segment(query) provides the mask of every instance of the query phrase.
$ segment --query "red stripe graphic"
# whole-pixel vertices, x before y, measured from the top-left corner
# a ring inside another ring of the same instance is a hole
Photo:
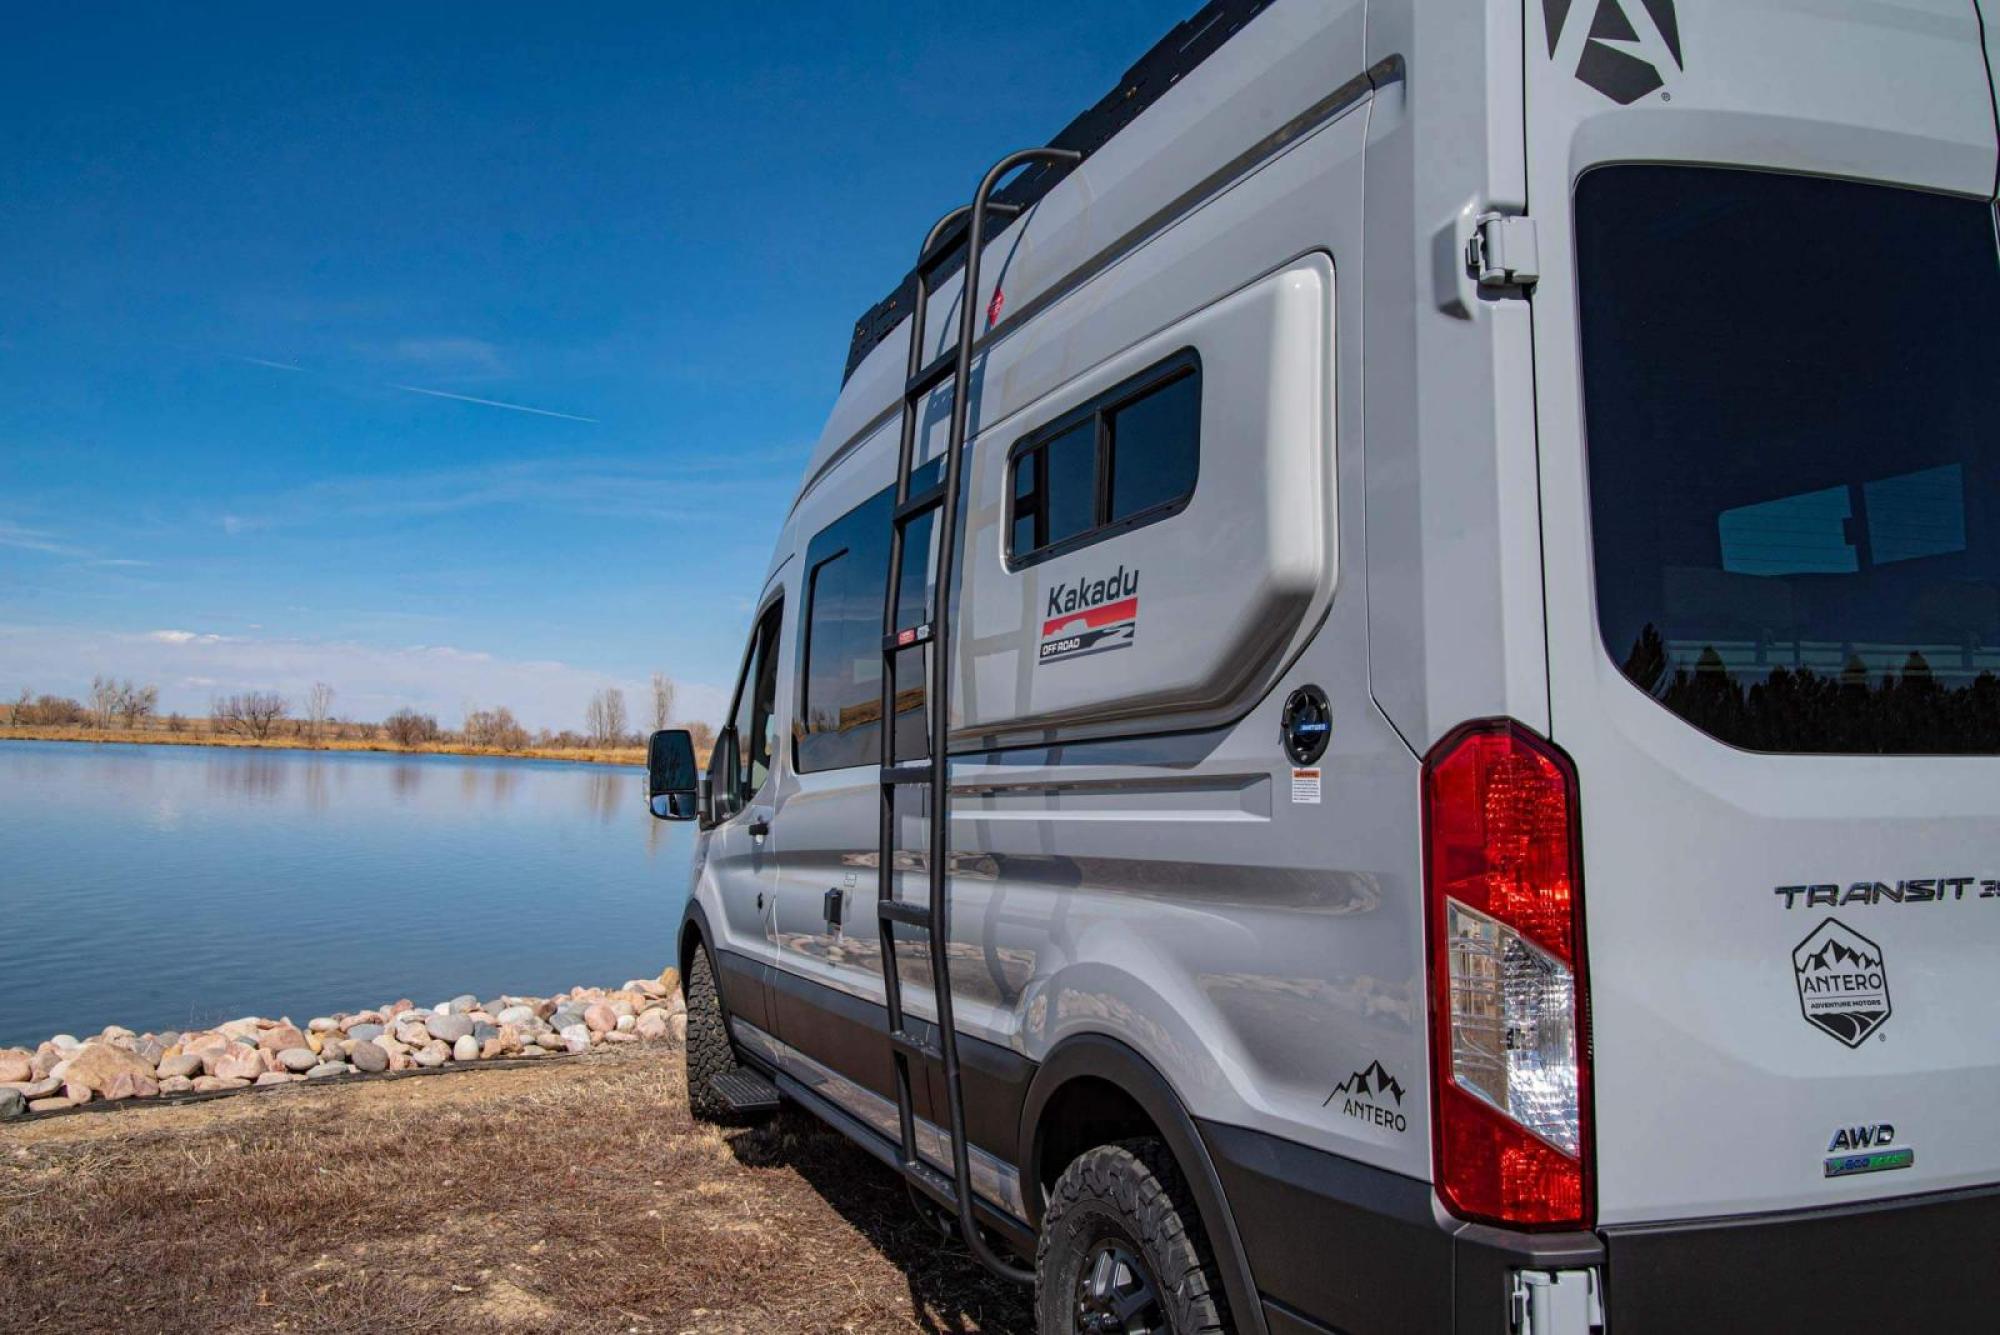
[[[1136,619],[1138,600],[1134,597],[1054,618],[1045,622],[1043,633],[1044,637],[1052,636],[1063,630],[1094,629],[1119,622]]]

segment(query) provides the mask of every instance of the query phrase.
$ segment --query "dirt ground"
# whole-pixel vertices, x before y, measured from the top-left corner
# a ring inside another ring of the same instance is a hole
[[[679,1049],[635,1045],[541,1065],[405,1079],[290,1086],[188,1106],[78,1113],[0,1127],[0,1324],[10,1331],[91,1330],[645,1332],[1024,1332],[1032,1328],[1028,1292],[987,1276],[956,1243],[945,1243],[913,1214],[901,1183],[876,1161],[795,1109],[755,1127],[721,1132],[691,1123],[684,1109]]]

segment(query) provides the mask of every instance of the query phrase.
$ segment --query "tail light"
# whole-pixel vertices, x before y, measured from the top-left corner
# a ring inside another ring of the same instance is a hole
[[[1443,740],[1424,762],[1423,785],[1437,1190],[1448,1208],[1461,1217],[1527,1228],[1583,1228],[1592,1223],[1594,1180],[1590,1117],[1590,1068],[1576,779],[1563,753],[1510,719],[1467,724]]]

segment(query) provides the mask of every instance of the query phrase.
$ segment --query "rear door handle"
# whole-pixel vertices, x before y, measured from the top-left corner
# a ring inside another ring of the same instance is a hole
[[[749,834],[755,839],[761,840],[769,834],[771,826],[769,818],[761,814],[753,817],[746,827]]]

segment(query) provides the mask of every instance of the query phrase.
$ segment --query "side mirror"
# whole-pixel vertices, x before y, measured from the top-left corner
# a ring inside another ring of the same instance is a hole
[[[686,729],[654,731],[648,741],[646,794],[651,814],[657,819],[683,821],[696,819],[700,812],[700,776],[691,735]]]

